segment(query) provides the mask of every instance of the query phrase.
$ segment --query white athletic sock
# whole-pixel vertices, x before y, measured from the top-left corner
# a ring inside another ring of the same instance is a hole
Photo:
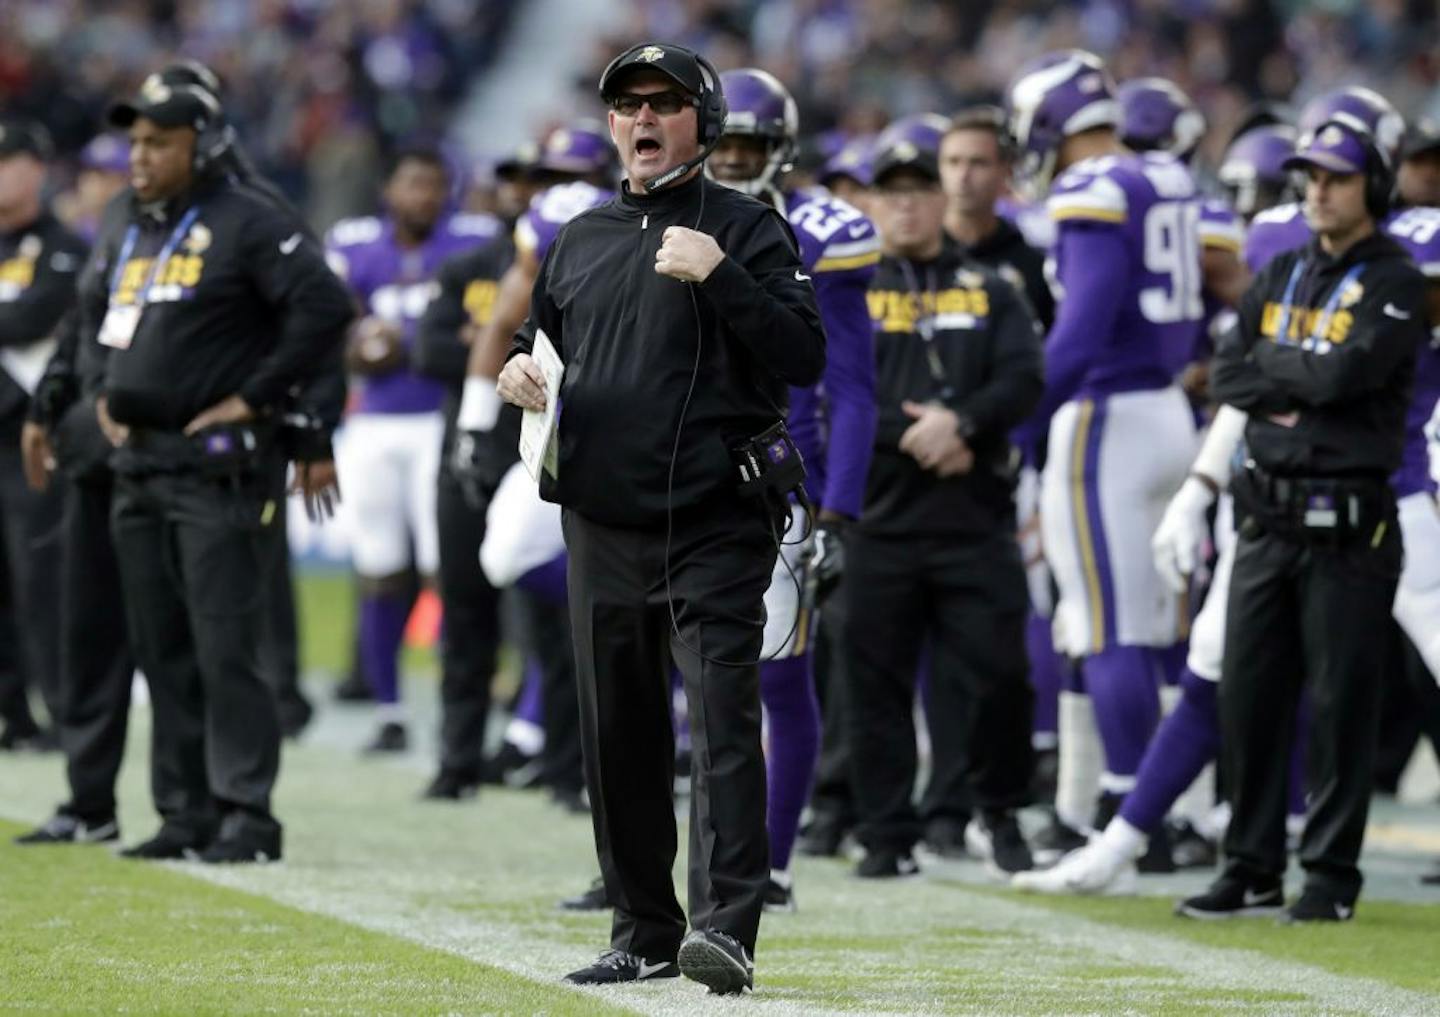
[[[1119,816],[1115,816],[1109,823],[1101,835],[1100,842],[1106,849],[1129,861],[1137,859],[1145,852],[1148,842],[1146,835]]]
[[[1095,718],[1093,703],[1087,694],[1061,690],[1059,694],[1058,707],[1059,755],[1055,810],[1061,820],[1076,829],[1084,830],[1089,827],[1093,814],[1100,776],[1104,766],[1103,751]]]

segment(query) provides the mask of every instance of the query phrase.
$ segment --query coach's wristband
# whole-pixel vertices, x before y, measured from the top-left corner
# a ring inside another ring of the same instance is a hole
[[[494,428],[502,403],[493,380],[476,376],[467,376],[463,388],[461,404],[456,425],[462,430],[488,432]]]

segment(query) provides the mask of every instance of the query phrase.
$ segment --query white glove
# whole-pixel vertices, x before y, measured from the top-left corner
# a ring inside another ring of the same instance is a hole
[[[1427,447],[1429,458],[1430,475],[1436,482],[1440,484],[1440,401],[1437,401],[1434,413],[1424,429],[1424,433],[1427,440]],[[1440,681],[1440,675],[1436,675],[1438,681]]]
[[[1206,513],[1216,496],[1207,485],[1192,475],[1171,499],[1151,540],[1152,556],[1157,571],[1175,593],[1187,592],[1190,577],[1197,568],[1201,548],[1209,535]]]

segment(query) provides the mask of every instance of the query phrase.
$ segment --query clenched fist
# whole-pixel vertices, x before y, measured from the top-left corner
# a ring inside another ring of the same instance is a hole
[[[725,255],[712,236],[685,227],[671,226],[664,231],[661,245],[657,253],[655,267],[657,273],[685,282],[702,283],[724,259]]]

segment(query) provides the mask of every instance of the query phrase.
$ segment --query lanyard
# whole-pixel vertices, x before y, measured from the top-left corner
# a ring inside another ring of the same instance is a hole
[[[197,218],[200,210],[198,205],[191,207],[178,223],[151,264],[143,284],[137,288],[135,304],[142,307],[146,304],[149,290],[157,275],[160,267],[168,261]],[[124,268],[128,263],[139,236],[139,226],[133,223],[128,229],[121,248],[111,282],[110,292],[112,300],[119,288]]]
[[[1310,334],[1305,341],[1321,342],[1346,292],[1359,277],[1365,266],[1363,262],[1352,267],[1333,290],[1321,314],[1317,318]],[[1281,315],[1276,332],[1276,342],[1297,345],[1303,343],[1289,343],[1289,327],[1293,310],[1293,302],[1300,278],[1306,264],[1304,259],[1297,259],[1290,276],[1283,298]]]
[[[925,265],[926,289],[922,291],[912,265],[907,259],[897,259],[915,305],[915,318],[914,327],[924,346],[929,372],[938,390],[938,398],[943,401],[950,398],[954,391],[946,372],[935,341],[936,323],[935,319],[938,312],[938,299],[933,265]],[[926,296],[931,297],[931,306],[926,308],[923,301]]]

